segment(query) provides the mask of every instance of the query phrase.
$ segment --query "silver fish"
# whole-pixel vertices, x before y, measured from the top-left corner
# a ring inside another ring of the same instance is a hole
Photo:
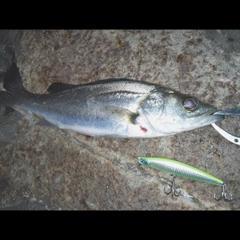
[[[170,135],[208,125],[223,120],[225,116],[212,114],[218,109],[210,105],[204,103],[195,98],[161,86],[154,84],[127,79],[107,79],[84,85],[73,85],[57,83],[51,85],[48,90],[51,94],[34,94],[29,92],[24,89],[17,66],[13,63],[11,67],[7,72],[4,81],[4,87],[6,91],[0,91],[0,102],[8,106],[28,110],[43,117],[50,124],[62,129],[67,129],[79,132],[86,135],[125,138],[147,138]]]

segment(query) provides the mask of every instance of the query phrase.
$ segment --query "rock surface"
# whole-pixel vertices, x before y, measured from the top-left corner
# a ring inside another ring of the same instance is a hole
[[[209,126],[167,137],[147,139],[110,139],[85,136],[74,132],[36,126],[37,117],[27,113],[24,117],[25,124],[21,124],[22,135],[0,149],[0,209],[100,210],[239,210],[240,206],[239,176],[240,172],[239,155],[240,148],[221,137],[213,128]],[[77,84],[92,82],[103,78],[120,77],[142,80],[159,84],[194,96],[221,109],[231,108],[239,105],[240,93],[240,40],[240,31],[232,30],[36,30],[25,30],[21,39],[20,48],[16,53],[16,59],[25,87],[32,93],[45,93],[49,85],[54,82]],[[229,183],[227,190],[233,194],[233,202],[214,201],[213,196],[221,193],[220,187],[178,177],[175,182],[181,190],[181,195],[177,198],[164,193],[164,186],[171,182],[170,174],[138,165],[136,155],[172,158],[192,165],[208,172]],[[236,135],[240,135],[238,117],[227,117],[219,125]]]

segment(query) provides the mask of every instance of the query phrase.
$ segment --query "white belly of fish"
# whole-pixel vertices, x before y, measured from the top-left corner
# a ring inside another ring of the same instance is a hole
[[[62,129],[66,129],[75,131],[86,135],[93,136],[113,137],[120,138],[149,138],[155,136],[159,136],[159,135],[145,119],[139,116],[134,124],[124,120],[120,121],[116,120],[116,121],[112,120],[112,121],[107,120],[106,122],[102,121],[90,121],[87,125],[84,121],[82,125],[78,124],[65,124],[58,122],[56,122],[53,124]],[[52,122],[50,119],[48,120]]]

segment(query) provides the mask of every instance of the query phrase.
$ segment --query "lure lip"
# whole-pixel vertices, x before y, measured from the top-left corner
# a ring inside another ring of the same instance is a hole
[[[215,128],[216,131],[229,141],[237,145],[240,145],[240,137],[230,133],[221,128],[217,125],[214,123],[210,124]],[[234,108],[222,110],[219,110],[213,113],[214,115],[218,116],[233,115],[240,116],[240,107],[236,107]]]
[[[217,132],[229,141],[237,145],[240,145],[240,137],[232,134],[219,127],[219,126],[214,123],[210,124],[214,127]]]

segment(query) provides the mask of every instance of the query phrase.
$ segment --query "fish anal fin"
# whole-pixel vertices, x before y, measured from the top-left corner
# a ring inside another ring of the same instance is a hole
[[[57,128],[57,126],[43,118],[42,118],[38,121],[37,125],[47,127],[53,127]]]

